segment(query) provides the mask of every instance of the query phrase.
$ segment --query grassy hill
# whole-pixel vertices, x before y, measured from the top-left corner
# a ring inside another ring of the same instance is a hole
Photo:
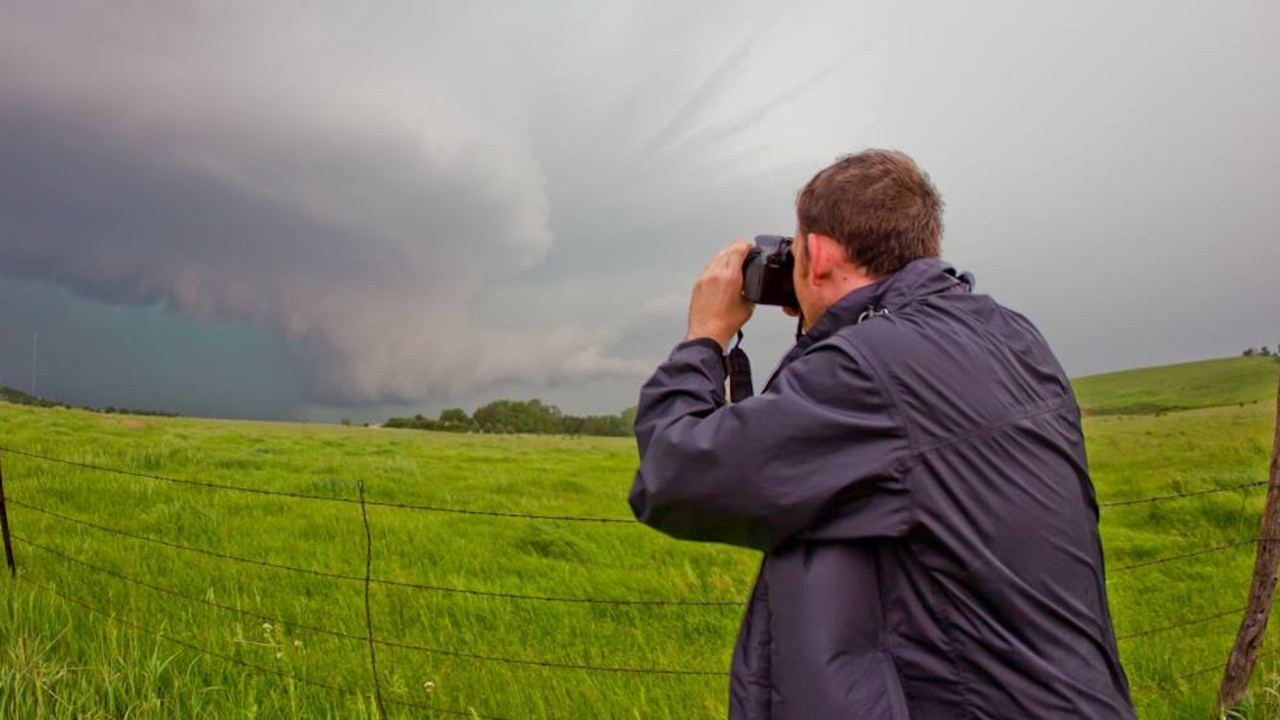
[[[1195,362],[1095,375],[1074,380],[1073,385],[1083,412],[1088,415],[1138,414],[1142,415],[1259,402],[1274,396],[1280,363],[1270,357],[1239,357]]]
[[[71,408],[68,404],[29,394],[0,384],[0,401],[18,405],[23,405],[50,408],[56,407]],[[101,408],[84,407],[83,410],[97,412],[155,416],[176,417],[178,413],[141,409],[109,407]]]
[[[52,407],[60,404],[59,403],[35,396],[29,394],[0,384],[0,401],[21,405],[28,405],[42,407]]]
[[[1214,716],[1215,693],[1246,602],[1265,487],[1271,450],[1280,366],[1270,358],[1240,357],[1126,371],[1077,379],[1074,384],[1083,412],[1092,475],[1102,507],[1101,527],[1106,551],[1111,605],[1125,665],[1142,718],[1204,718]],[[1280,668],[1273,653],[1264,658],[1255,672],[1250,704],[1240,718],[1280,718],[1276,689],[1280,684]],[[1263,649],[1273,650],[1280,642],[1274,621]],[[1149,498],[1189,495],[1153,503],[1124,504]],[[1209,494],[1196,494],[1225,488],[1240,488]]]
[[[128,470],[136,475],[112,474],[0,450],[19,567],[19,582],[0,579],[0,717],[105,718],[375,718],[362,582],[314,573],[360,578],[370,562],[369,604],[384,698],[391,717],[605,718],[724,718],[726,670],[741,610],[731,605],[620,605],[562,601],[584,599],[734,603],[745,598],[759,555],[731,548],[676,542],[635,524],[516,519],[502,513],[625,519],[636,450],[628,439],[455,435],[418,431],[120,416],[0,403],[0,446],[80,463]],[[1111,604],[1126,668],[1143,718],[1211,717],[1216,688],[1247,594],[1263,488],[1239,486],[1267,478],[1278,365],[1262,358],[1242,358],[1083,378],[1076,384],[1086,415],[1090,460],[1100,500]],[[1259,664],[1248,719],[1280,716],[1266,689],[1280,685],[1278,655]],[[369,556],[360,504],[256,494],[164,481],[163,477],[287,493],[356,499],[360,481],[368,499]],[[1154,503],[1114,505],[1118,501],[1226,488],[1230,490]],[[637,670],[708,670],[709,675],[633,673]],[[310,568],[312,573],[291,572],[262,563]],[[444,507],[491,514],[444,513]]]

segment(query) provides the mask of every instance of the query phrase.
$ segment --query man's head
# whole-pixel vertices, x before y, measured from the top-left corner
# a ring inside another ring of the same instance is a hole
[[[848,292],[896,272],[913,260],[940,255],[942,201],[928,177],[907,155],[895,151],[869,150],[842,158],[813,177],[799,193],[797,207],[795,286],[807,323],[811,323]]]

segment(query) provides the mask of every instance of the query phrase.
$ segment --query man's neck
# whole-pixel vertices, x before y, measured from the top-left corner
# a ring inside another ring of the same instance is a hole
[[[814,313],[813,317],[806,316],[803,323],[804,331],[808,332],[832,306],[851,293],[875,283],[882,278],[872,277],[862,272],[858,268],[851,266],[834,271],[827,282],[822,285],[821,296],[823,303],[819,312]]]

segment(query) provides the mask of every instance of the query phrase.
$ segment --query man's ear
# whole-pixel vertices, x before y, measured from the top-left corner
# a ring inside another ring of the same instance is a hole
[[[814,281],[830,276],[842,259],[842,250],[837,242],[833,238],[817,233],[807,233],[805,237],[806,251],[808,258],[808,270],[811,277]]]

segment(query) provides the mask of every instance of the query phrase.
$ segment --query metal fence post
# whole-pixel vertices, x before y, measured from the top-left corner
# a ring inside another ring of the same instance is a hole
[[[9,522],[7,514],[7,506],[5,500],[3,481],[2,461],[0,461],[0,533],[2,533],[7,564],[12,577],[16,577],[16,565],[12,547]]]
[[[370,595],[371,584],[372,548],[372,539],[365,498],[364,480],[358,480],[357,484],[359,500],[365,532],[366,550],[366,559],[364,581],[364,608],[368,646],[370,657],[370,667],[375,693],[375,699],[379,718],[387,718],[380,685],[380,679],[377,666],[376,647],[372,623]]]
[[[1253,578],[1248,604],[1220,686],[1219,706],[1223,711],[1240,705],[1257,659],[1267,626],[1277,579],[1277,572],[1280,561],[1280,387],[1277,396],[1276,426],[1269,472],[1268,492],[1259,535]]]

